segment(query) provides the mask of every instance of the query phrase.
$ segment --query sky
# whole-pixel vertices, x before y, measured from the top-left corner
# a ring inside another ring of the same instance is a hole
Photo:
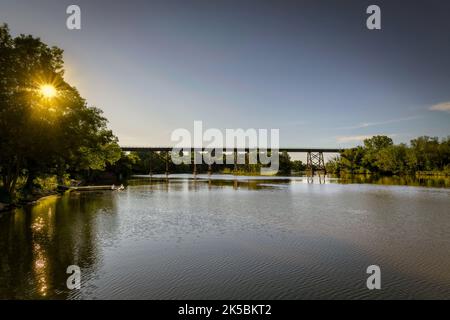
[[[194,120],[203,121],[204,128],[280,129],[280,147],[348,147],[360,144],[364,138],[379,134],[390,135],[397,144],[422,135],[445,137],[450,135],[450,2],[445,0],[417,1],[376,1],[354,0],[341,1],[187,0],[133,0],[123,1],[101,0],[0,0],[0,23],[7,23],[13,35],[24,33],[40,37],[44,42],[64,49],[66,80],[77,88],[89,104],[102,109],[121,145],[148,146],[174,145],[170,140],[171,132],[178,128],[192,129]],[[68,30],[66,26],[66,7],[76,3],[81,9],[81,30]],[[381,9],[381,30],[368,30],[366,26],[366,7],[376,3]]]

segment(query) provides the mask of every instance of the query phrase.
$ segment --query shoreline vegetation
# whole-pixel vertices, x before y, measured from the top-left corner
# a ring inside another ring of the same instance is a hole
[[[450,177],[450,172],[448,171],[420,171],[416,172],[416,177]]]
[[[376,174],[388,176],[399,175],[438,176],[446,176],[450,175],[450,136],[440,140],[436,137],[423,136],[411,140],[409,145],[405,144],[394,144],[392,139],[386,136],[379,135],[365,140],[363,146],[359,146],[342,151],[340,155],[328,161],[326,165],[327,172],[338,174]]]
[[[165,160],[148,152],[123,152],[118,145],[118,139],[108,127],[108,122],[98,107],[89,106],[74,87],[64,80],[63,50],[49,46],[31,35],[11,36],[8,25],[0,25],[0,138],[0,211],[35,202],[42,197],[61,194],[72,186],[109,185],[123,183],[134,174],[163,173],[167,170]],[[450,177],[450,136],[441,140],[435,137],[420,137],[412,140],[409,146],[405,144],[394,145],[393,140],[386,136],[375,136],[364,141],[364,145],[345,150],[338,156],[328,161],[326,165],[327,172],[336,175],[360,175],[438,177]],[[243,175],[259,175],[261,165],[242,164],[236,172],[233,165],[212,165],[212,173]],[[280,153],[278,175],[288,176],[293,172],[301,172],[306,170],[305,164],[299,160],[292,161],[288,153]],[[169,172],[174,173],[192,173],[192,165],[169,163]],[[208,169],[207,165],[197,165],[198,173],[205,173]]]
[[[427,187],[450,188],[450,174],[447,172],[419,172],[414,175],[392,175],[390,176],[374,174],[327,174],[327,178],[338,179],[338,183],[345,184],[354,183],[363,184],[367,183],[371,184],[415,186]],[[26,198],[22,198],[16,202],[6,203],[0,202],[0,214],[6,212],[29,205],[35,205],[48,198],[62,196],[71,192],[85,192],[94,191],[102,181],[98,181],[98,183],[90,185],[84,185],[79,189],[76,187],[65,187],[59,186],[52,190],[44,190],[40,189],[33,193],[27,194]],[[268,180],[279,175],[265,176],[258,174],[239,171],[233,172],[229,170],[225,170],[216,174],[235,176],[250,176],[267,177]],[[288,175],[282,176],[291,178],[298,177],[307,177],[306,172],[294,172]],[[109,190],[111,185],[101,185],[102,190]],[[130,180],[132,180],[132,176],[129,176]]]
[[[98,180],[108,180],[126,179],[127,169],[133,161],[132,157],[122,152],[118,144],[118,139],[108,127],[108,122],[99,108],[91,106],[82,98],[76,88],[67,83],[64,78],[64,71],[63,51],[56,47],[51,47],[31,35],[11,36],[8,25],[0,25],[0,138],[0,203],[8,206],[31,202],[41,195],[58,192],[58,186],[69,186],[72,181],[81,181],[85,184],[94,183]]]

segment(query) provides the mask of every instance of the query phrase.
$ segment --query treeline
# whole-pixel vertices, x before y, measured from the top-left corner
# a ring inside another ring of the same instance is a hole
[[[166,153],[146,152],[133,152],[127,156],[134,159],[133,164],[128,167],[129,171],[125,170],[121,165],[121,171],[130,174],[149,174],[150,172],[158,174],[165,173],[167,169],[171,173],[193,173],[193,164],[182,164],[176,165],[169,160],[166,165]],[[303,172],[307,167],[299,160],[292,161],[288,153],[284,152],[279,155],[279,175],[288,175],[292,172]],[[255,175],[261,174],[261,164],[248,164],[247,160],[245,164],[241,164],[237,165],[237,173]],[[211,173],[236,173],[234,170],[234,164],[226,164],[225,155],[223,164],[213,164],[211,167]],[[204,163],[197,165],[197,173],[207,173],[209,169],[208,165]]]
[[[364,140],[364,145],[345,150],[340,155],[326,164],[327,171],[331,173],[358,174],[370,174],[395,175],[425,173],[433,173],[450,174],[450,137],[440,140],[436,137],[432,137],[424,136],[411,140],[409,145],[403,144],[394,144],[392,139],[386,136],[375,136],[371,138]]]
[[[103,117],[100,109],[88,106],[77,90],[64,80],[63,51],[56,47],[49,47],[38,38],[23,35],[13,38],[7,26],[3,25],[0,29],[0,202],[10,203],[30,195],[48,185],[50,181],[53,186],[68,184],[70,178],[89,180],[108,168],[113,173],[128,165],[128,156],[123,154],[117,143],[117,139],[107,127],[107,120]]]

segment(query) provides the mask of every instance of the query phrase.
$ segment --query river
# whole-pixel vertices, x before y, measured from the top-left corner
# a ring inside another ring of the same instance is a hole
[[[162,179],[135,179],[124,191],[76,192],[63,196],[44,199],[34,206],[18,209],[0,216],[0,299],[303,299],[327,298],[334,299],[376,299],[435,298],[450,299],[450,188],[423,187],[416,183],[411,186],[374,184],[335,179],[279,178],[238,177],[216,176],[210,182],[204,175],[195,180],[183,175]],[[375,264],[381,268],[381,290],[368,290],[366,268]],[[66,285],[68,265],[78,265],[81,270],[81,289],[69,290]]]

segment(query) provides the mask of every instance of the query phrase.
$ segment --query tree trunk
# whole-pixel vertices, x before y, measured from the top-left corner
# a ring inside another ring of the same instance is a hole
[[[26,182],[24,188],[26,190],[30,192],[32,191],[34,184],[34,180],[36,177],[36,173],[33,171],[29,171]]]
[[[60,162],[57,168],[57,182],[58,186],[63,186],[64,184],[64,182],[65,166],[63,162]]]

